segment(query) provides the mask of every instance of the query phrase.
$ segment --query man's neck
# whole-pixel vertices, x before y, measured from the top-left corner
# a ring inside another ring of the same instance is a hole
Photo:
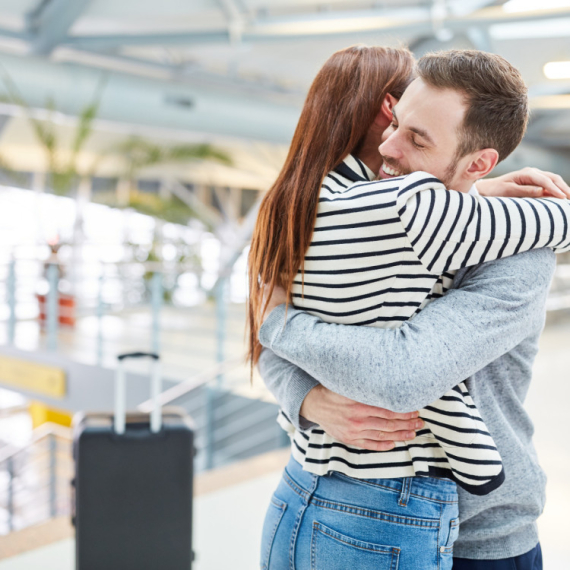
[[[469,193],[472,188],[474,184],[474,181],[463,181],[463,182],[448,186],[448,189],[452,189],[463,193]]]

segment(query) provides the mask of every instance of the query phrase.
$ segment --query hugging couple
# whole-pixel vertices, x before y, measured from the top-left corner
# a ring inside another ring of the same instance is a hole
[[[536,521],[545,503],[545,480],[532,443],[533,425],[523,406],[545,317],[545,302],[555,266],[555,252],[570,250],[570,189],[558,175],[529,168],[490,180],[485,177],[521,143],[529,117],[527,89],[519,72],[500,56],[477,51],[447,51],[426,55],[416,62],[406,49],[354,46],[335,53],[318,73],[310,89],[283,169],[261,204],[249,258],[249,357],[282,407],[278,420],[291,436],[291,457],[268,508],[262,535],[261,569],[534,570],[543,568]]]

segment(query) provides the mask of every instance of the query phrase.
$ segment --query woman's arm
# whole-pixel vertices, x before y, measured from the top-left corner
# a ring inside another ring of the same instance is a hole
[[[480,194],[487,197],[506,197],[537,198],[549,196],[557,198],[570,198],[570,188],[560,176],[554,173],[547,171],[543,171],[536,168],[526,167],[526,168],[497,177],[478,180],[476,186]]]
[[[396,329],[338,325],[324,322],[313,316],[289,307],[286,315],[284,304],[277,307],[267,318],[260,331],[260,341],[266,347],[302,369],[328,389],[353,400],[399,412],[408,412],[420,409],[439,398],[457,384],[513,348],[543,321],[545,301],[555,264],[551,250],[538,250],[472,268],[444,297],[430,304],[414,318]]]
[[[436,179],[424,172],[416,172],[402,179],[398,190],[397,209],[404,231],[407,235],[414,253],[428,272],[438,274],[517,254],[529,250],[549,247],[559,253],[570,249],[570,201],[550,198],[535,199],[501,198],[487,198],[448,190]]]

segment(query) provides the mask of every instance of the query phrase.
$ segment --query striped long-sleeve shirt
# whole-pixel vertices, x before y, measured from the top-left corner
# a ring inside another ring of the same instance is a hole
[[[570,249],[570,204],[567,200],[490,198],[447,190],[438,179],[422,171],[403,177],[371,182],[373,174],[363,163],[350,156],[325,178],[321,189],[314,235],[304,260],[304,277],[300,272],[293,283],[294,305],[330,322],[396,328],[432,300],[444,294],[452,282],[455,270],[531,249],[548,246],[559,252]],[[498,487],[504,479],[501,458],[464,382],[419,412],[426,425],[413,441],[398,443],[392,451],[374,452],[344,445],[316,427],[306,432],[296,431],[283,413],[278,421],[291,433],[293,454],[306,470],[321,475],[334,470],[358,478],[426,476],[449,477],[474,494],[485,494]]]

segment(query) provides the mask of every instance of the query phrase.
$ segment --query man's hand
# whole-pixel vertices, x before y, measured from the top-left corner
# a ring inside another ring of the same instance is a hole
[[[274,309],[278,306],[287,302],[287,297],[285,289],[279,286],[275,286],[272,293],[270,298],[267,300],[267,297],[269,293],[269,287],[265,284],[264,288],[263,307],[267,301],[267,305],[265,311],[263,315],[264,322],[273,309]]]
[[[424,421],[418,418],[418,412],[399,414],[380,408],[359,403],[339,395],[320,385],[311,390],[305,398],[300,411],[301,415],[308,420],[318,424],[328,434],[341,442],[361,448],[376,451],[383,451],[393,449],[395,441],[408,441],[416,438],[415,430],[424,427]]]
[[[530,167],[521,170],[506,174],[496,178],[484,179],[477,181],[476,186],[481,195],[489,197],[539,197],[550,196],[558,198],[570,198],[570,188],[559,175],[549,172]]]

